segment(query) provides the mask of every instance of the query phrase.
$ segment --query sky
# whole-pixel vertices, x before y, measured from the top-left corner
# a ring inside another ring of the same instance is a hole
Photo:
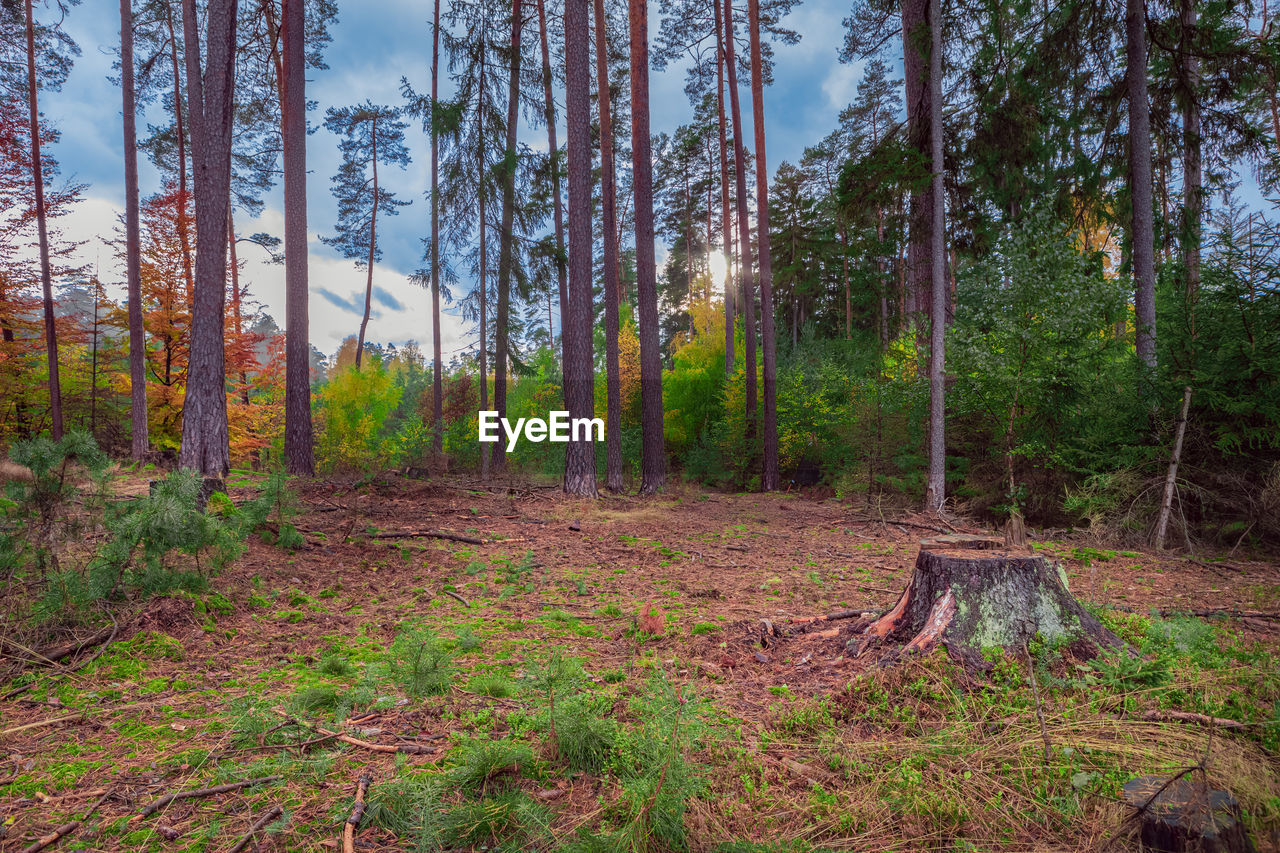
[[[105,241],[113,238],[124,205],[121,91],[109,81],[119,38],[118,4],[92,0],[73,9],[64,26],[83,50],[62,91],[42,94],[41,109],[63,133],[53,150],[63,175],[88,184],[84,203],[60,223],[69,238],[85,241],[81,250],[84,261],[98,264],[100,278],[109,285],[124,281],[124,271]],[[319,103],[309,122],[320,125],[325,108],[364,102],[400,104],[399,80],[405,76],[420,91],[429,91],[431,0],[338,0],[339,14],[326,55],[328,69],[309,73],[307,96]],[[797,162],[804,149],[833,130],[840,110],[853,99],[862,67],[837,61],[850,0],[806,0],[782,23],[801,34],[799,45],[775,45],[775,83],[766,91],[767,164],[772,174],[783,161]],[[432,335],[429,292],[411,283],[408,276],[421,265],[422,237],[429,232],[429,209],[423,197],[429,175],[429,140],[414,123],[406,136],[413,162],[404,170],[382,170],[383,184],[414,204],[381,221],[378,234],[383,257],[374,270],[374,296],[367,339],[400,345],[413,339],[427,346]],[[308,210],[311,343],[331,355],[343,339],[359,330],[366,273],[319,240],[332,233],[337,215],[329,184],[339,162],[336,136],[321,128],[308,141]],[[239,251],[250,296],[284,326],[284,270],[253,245],[242,243]],[[683,89],[685,68],[674,64],[662,72],[651,72],[652,132],[670,132],[693,117]],[[256,220],[238,212],[236,233],[264,232],[283,237],[282,193],[278,186],[266,197],[264,210]],[[441,326],[445,361],[475,344],[463,321],[447,310]],[[142,196],[159,190],[159,176],[144,156],[140,158]],[[520,128],[521,140],[545,151],[545,129]],[[651,38],[658,32],[658,2],[649,3]],[[561,94],[559,138],[565,139]],[[148,116],[139,117],[139,136],[144,134]],[[744,88],[744,108],[751,104]]]

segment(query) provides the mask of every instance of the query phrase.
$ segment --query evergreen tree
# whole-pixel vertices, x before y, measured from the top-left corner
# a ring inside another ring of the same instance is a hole
[[[332,193],[338,201],[338,219],[334,236],[321,238],[324,242],[337,248],[343,257],[356,260],[357,266],[366,269],[364,310],[358,334],[355,364],[359,369],[372,305],[374,264],[382,257],[377,241],[377,221],[379,213],[395,216],[399,208],[412,202],[400,200],[379,181],[379,164],[406,166],[410,161],[404,138],[405,123],[399,109],[366,101],[363,105],[328,109],[324,126],[340,137],[341,166],[333,178]]]

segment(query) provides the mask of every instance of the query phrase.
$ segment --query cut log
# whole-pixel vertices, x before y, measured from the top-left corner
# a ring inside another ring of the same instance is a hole
[[[982,649],[999,647],[1018,652],[1038,633],[1043,640],[1071,643],[1074,653],[1089,657],[1106,648],[1120,648],[1124,645],[1069,594],[1063,570],[1041,556],[1005,547],[1001,538],[953,534],[923,540],[912,577],[894,607],[849,644],[858,657],[880,648],[891,659],[905,652],[927,652],[940,643],[969,669],[987,668]]]
[[[1143,849],[1163,853],[1252,853],[1255,849],[1241,823],[1240,805],[1229,792],[1210,788],[1203,782],[1191,779],[1149,776],[1131,780],[1124,787],[1124,799],[1136,809],[1135,817],[1140,823],[1140,838]]]

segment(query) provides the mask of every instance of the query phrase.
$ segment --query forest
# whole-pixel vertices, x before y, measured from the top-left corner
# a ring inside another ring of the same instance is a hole
[[[1280,839],[1280,174],[1280,28],[1266,0],[807,0],[394,0],[385,8],[335,0],[57,0],[0,1],[0,548],[0,850],[722,850],[1268,850]],[[600,427],[554,433],[559,417]]]

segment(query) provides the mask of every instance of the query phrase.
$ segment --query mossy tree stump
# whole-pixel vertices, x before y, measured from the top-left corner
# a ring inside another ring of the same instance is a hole
[[[1070,644],[1078,655],[1093,656],[1102,648],[1120,648],[1123,644],[1068,593],[1064,573],[1042,556],[1003,547],[1002,540],[992,537],[945,535],[922,541],[913,576],[894,607],[865,630],[855,647],[858,657],[877,649],[890,649],[896,652],[927,652],[941,642],[951,655],[972,669],[984,667],[983,649],[997,647],[1019,652],[1037,633],[1046,641]]]
[[[1202,781],[1183,778],[1170,780],[1162,777],[1149,776],[1133,779],[1124,786],[1124,799],[1137,810],[1135,816],[1140,822],[1140,839],[1144,850],[1167,853],[1253,853],[1254,847],[1242,825],[1240,805],[1229,792],[1210,788]]]

